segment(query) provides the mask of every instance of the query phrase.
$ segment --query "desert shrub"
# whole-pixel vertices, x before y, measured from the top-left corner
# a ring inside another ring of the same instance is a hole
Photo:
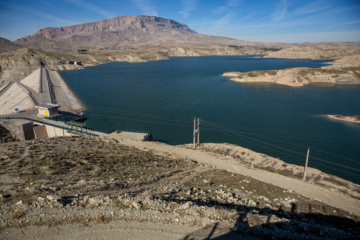
[[[274,76],[277,74],[277,71],[270,70],[265,72],[268,74]]]
[[[12,220],[10,221],[18,219],[24,216],[25,215],[24,212],[19,211],[15,211],[10,215],[9,220]]]
[[[256,77],[259,75],[255,72],[249,72],[248,75],[248,77]]]
[[[110,222],[111,218],[110,220],[110,217],[105,217],[104,215],[100,215],[98,216],[94,219],[94,223],[97,224],[104,224]]]

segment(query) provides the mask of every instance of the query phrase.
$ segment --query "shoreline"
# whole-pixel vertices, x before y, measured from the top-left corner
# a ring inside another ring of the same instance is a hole
[[[348,122],[351,123],[360,124],[360,115],[347,116],[343,115],[326,115],[326,117],[340,121]]]
[[[358,75],[357,69],[338,69],[318,68],[314,68],[298,67],[296,68],[291,68],[279,70],[252,71],[246,72],[226,72],[221,75],[225,77],[229,77],[233,81],[243,83],[274,83],[287,86],[294,87],[301,87],[310,84],[315,83],[319,83],[339,85],[360,85],[360,79]]]
[[[257,77],[247,77],[247,76],[244,78],[238,77],[244,72],[226,72],[221,75],[225,77],[230,77],[230,80],[233,81],[241,83],[269,83],[276,84],[293,87],[301,87],[305,85],[306,84],[296,83],[286,82],[278,81],[275,79],[274,79],[269,75],[265,73],[265,76]],[[256,72],[261,72],[259,71],[253,71]]]

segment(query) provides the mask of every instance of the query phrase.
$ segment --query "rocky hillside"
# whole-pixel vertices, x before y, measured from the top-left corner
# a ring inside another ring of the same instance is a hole
[[[78,59],[72,55],[74,54],[67,52],[48,52],[36,49],[21,48],[17,50],[0,53],[0,81],[16,81],[21,80],[37,69],[43,65],[45,65],[48,67],[62,65],[66,63],[71,60],[76,60]],[[68,66],[69,69],[76,67],[74,66]]]
[[[286,46],[289,44],[248,42],[227,38],[210,36],[199,34],[192,30],[186,25],[173,20],[150,16],[123,16],[95,22],[56,28],[45,28],[39,30],[31,36],[27,36],[14,42],[25,47],[35,47],[40,49],[53,50],[61,50],[85,48],[90,49],[116,49],[126,46],[144,44],[156,44],[164,45],[177,43],[216,44],[222,45],[261,46],[282,46]]]
[[[296,47],[298,46],[288,48],[273,52],[269,52],[266,57],[273,58],[278,58],[301,59],[335,59],[344,56],[358,54],[360,53],[360,47],[358,46],[331,45],[321,45],[323,46],[318,46]]]
[[[38,68],[43,64],[48,68],[54,70],[69,70],[106,63],[113,61],[142,62],[168,59],[169,57],[182,56],[198,56],[221,55],[233,55],[254,54],[266,54],[267,48],[261,47],[241,47],[229,46],[207,45],[184,44],[180,47],[175,44],[166,47],[148,46],[139,46],[135,48],[126,48],[115,50],[101,50],[87,51],[85,55],[76,51],[47,51],[31,48],[26,48],[0,53],[0,81],[16,81],[21,80]],[[80,67],[73,64],[69,64],[69,61],[78,61],[82,63]]]
[[[21,47],[20,45],[12,42],[4,38],[1,38],[0,36],[0,53],[3,52],[9,51],[17,49]]]
[[[106,33],[111,32],[115,33],[122,32],[143,32],[151,34],[160,31],[164,32],[175,31],[180,33],[189,34],[197,34],[186,25],[179,23],[173,20],[166,19],[158,17],[144,16],[126,16],[122,17],[118,17],[107,20],[76,25],[71,26],[67,27],[53,28],[47,28],[41,29],[34,34],[30,37],[26,37],[18,41],[26,41],[26,39],[33,37],[40,37],[50,39],[68,39],[71,35],[74,39],[74,36],[82,36],[87,35],[90,33],[94,34],[99,33]]]
[[[114,49],[122,46],[140,43],[183,41],[189,36],[198,34],[185,25],[171,20],[157,17],[141,16],[123,16],[101,21],[76,25],[66,27],[52,28],[47,28],[41,29],[32,35],[20,39],[15,42],[27,47],[36,47],[42,49],[52,49],[56,50],[63,49],[92,48],[109,48]]]
[[[334,61],[334,65],[332,65],[336,68],[349,67],[360,67],[360,54],[356,54],[354,55],[346,56],[341,58]]]
[[[22,233],[26,235],[31,233],[31,226],[45,226],[58,228],[65,224],[71,224],[69,232],[90,231],[97,225],[113,222],[154,223],[159,226],[170,225],[174,229],[181,227],[192,226],[208,233],[204,238],[211,233],[224,238],[246,236],[254,238],[301,239],[335,238],[340,239],[355,239],[360,236],[359,218],[315,200],[308,199],[291,191],[258,181],[249,177],[231,173],[189,160],[179,159],[168,154],[158,155],[98,139],[79,137],[69,137],[0,144],[0,218],[0,236],[9,239],[15,236],[17,228],[22,227]],[[194,231],[195,235],[189,234],[185,239],[198,239]],[[100,234],[110,234],[104,230]],[[141,225],[133,225],[136,229]]]

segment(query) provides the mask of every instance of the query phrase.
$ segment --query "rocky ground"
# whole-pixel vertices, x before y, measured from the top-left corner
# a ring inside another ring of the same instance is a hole
[[[4,143],[0,143],[0,208],[2,213],[0,219],[0,236],[8,239],[25,237],[46,239],[57,231],[58,236],[75,236],[80,232],[93,232],[89,239],[101,238],[105,234],[109,238],[116,238],[117,234],[142,229],[145,234],[172,239],[237,238],[244,235],[248,238],[305,239],[356,239],[360,237],[360,218],[312,199],[308,199],[290,190],[284,189],[244,176],[217,169],[188,159],[183,159],[164,154],[160,155],[121,145],[114,142],[82,137],[64,137],[40,140]],[[155,231],[151,224],[155,224],[164,230]],[[137,239],[136,234],[129,237]]]

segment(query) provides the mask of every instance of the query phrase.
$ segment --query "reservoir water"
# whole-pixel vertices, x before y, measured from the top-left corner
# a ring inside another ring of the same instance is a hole
[[[88,127],[103,131],[110,131],[115,129],[145,132],[151,132],[156,140],[172,144],[192,143],[193,117],[200,117],[200,142],[225,142],[238,145],[279,158],[286,162],[300,165],[304,165],[307,149],[311,148],[309,162],[309,166],[360,184],[360,125],[338,121],[326,118],[325,114],[360,115],[360,86],[310,85],[297,88],[273,84],[243,84],[234,82],[220,75],[225,72],[233,71],[271,70],[295,67],[311,67],[316,68],[326,65],[326,61],[314,60],[262,59],[248,56],[213,56],[209,57],[188,57],[142,63],[133,63],[115,62],[75,71],[65,71],[59,72],[87,107]]]

